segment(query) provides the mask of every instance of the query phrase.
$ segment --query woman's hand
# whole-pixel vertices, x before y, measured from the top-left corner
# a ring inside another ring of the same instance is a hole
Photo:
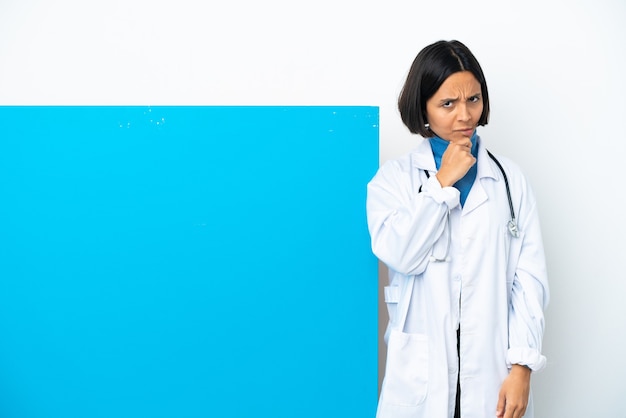
[[[471,153],[472,144],[470,138],[466,138],[460,141],[450,142],[446,150],[442,156],[441,165],[436,175],[437,178],[442,187],[446,187],[451,186],[463,177],[477,161]]]
[[[512,368],[509,374],[501,386],[496,412],[496,418],[521,418],[524,414],[527,408],[530,390],[530,382],[531,370],[527,367],[515,364]]]

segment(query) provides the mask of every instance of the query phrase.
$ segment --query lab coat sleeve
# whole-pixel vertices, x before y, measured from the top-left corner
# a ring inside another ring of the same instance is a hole
[[[546,358],[541,354],[544,329],[544,311],[549,301],[549,291],[543,246],[536,205],[529,187],[526,191],[527,197],[518,220],[524,220],[520,226],[523,233],[523,239],[513,280],[509,308],[509,349],[507,355],[507,363],[510,368],[512,364],[525,365],[535,372],[545,368]],[[523,210],[526,205],[527,210]]]
[[[409,163],[404,165],[400,162],[393,160],[384,164],[373,179],[367,185],[367,216],[372,248],[375,255],[390,268],[400,273],[408,275],[420,274],[426,267],[432,247],[444,230],[449,210],[459,204],[459,191],[451,186],[442,188],[436,177],[432,176],[422,184],[422,191],[418,193],[419,184],[413,184],[420,178],[418,170]]]

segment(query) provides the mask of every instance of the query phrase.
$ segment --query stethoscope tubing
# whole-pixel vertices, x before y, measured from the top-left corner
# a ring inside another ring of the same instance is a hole
[[[509,229],[511,233],[514,237],[519,237],[519,232],[517,229],[517,224],[509,185],[508,178],[501,164],[491,152],[488,149],[487,152],[490,157],[496,164],[500,170],[503,176],[505,184],[507,195],[510,212],[511,219],[509,222]]]
[[[513,237],[519,237],[519,231],[517,227],[517,223],[509,185],[508,178],[506,174],[504,169],[501,164],[497,159],[491,152],[487,150],[489,156],[495,163],[501,172],[503,176],[505,184],[507,196],[511,219],[508,223],[508,227],[509,231]],[[431,178],[428,170],[424,170],[427,178]],[[422,189],[422,186],[419,187],[419,193]]]

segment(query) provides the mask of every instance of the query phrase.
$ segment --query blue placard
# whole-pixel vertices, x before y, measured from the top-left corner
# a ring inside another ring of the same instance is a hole
[[[365,217],[365,186],[378,167],[378,108],[370,107],[131,107],[0,107],[0,417],[9,418],[365,417],[374,415],[377,395],[377,262],[370,249]]]

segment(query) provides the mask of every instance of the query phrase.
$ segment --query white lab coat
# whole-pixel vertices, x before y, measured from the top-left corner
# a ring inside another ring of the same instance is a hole
[[[373,253],[389,267],[390,285],[384,289],[390,320],[385,337],[388,345],[387,365],[377,414],[379,418],[440,418],[453,416],[458,374],[461,386],[461,412],[463,418],[482,418],[495,416],[499,390],[512,364],[524,364],[536,372],[545,366],[546,359],[541,353],[545,310],[549,297],[544,253],[535,199],[527,179],[516,165],[508,159],[497,156],[507,175],[520,234],[518,238],[512,237],[507,228],[510,213],[503,175],[488,155],[479,137],[476,180],[462,208],[459,202],[459,191],[452,187],[441,187],[435,176],[436,166],[428,140],[423,140],[414,151],[404,157],[384,163],[367,187],[367,217]],[[458,360],[456,330],[460,326],[460,365]],[[533,418],[532,395],[524,417]],[[431,175],[428,180],[423,170],[428,170]]]

